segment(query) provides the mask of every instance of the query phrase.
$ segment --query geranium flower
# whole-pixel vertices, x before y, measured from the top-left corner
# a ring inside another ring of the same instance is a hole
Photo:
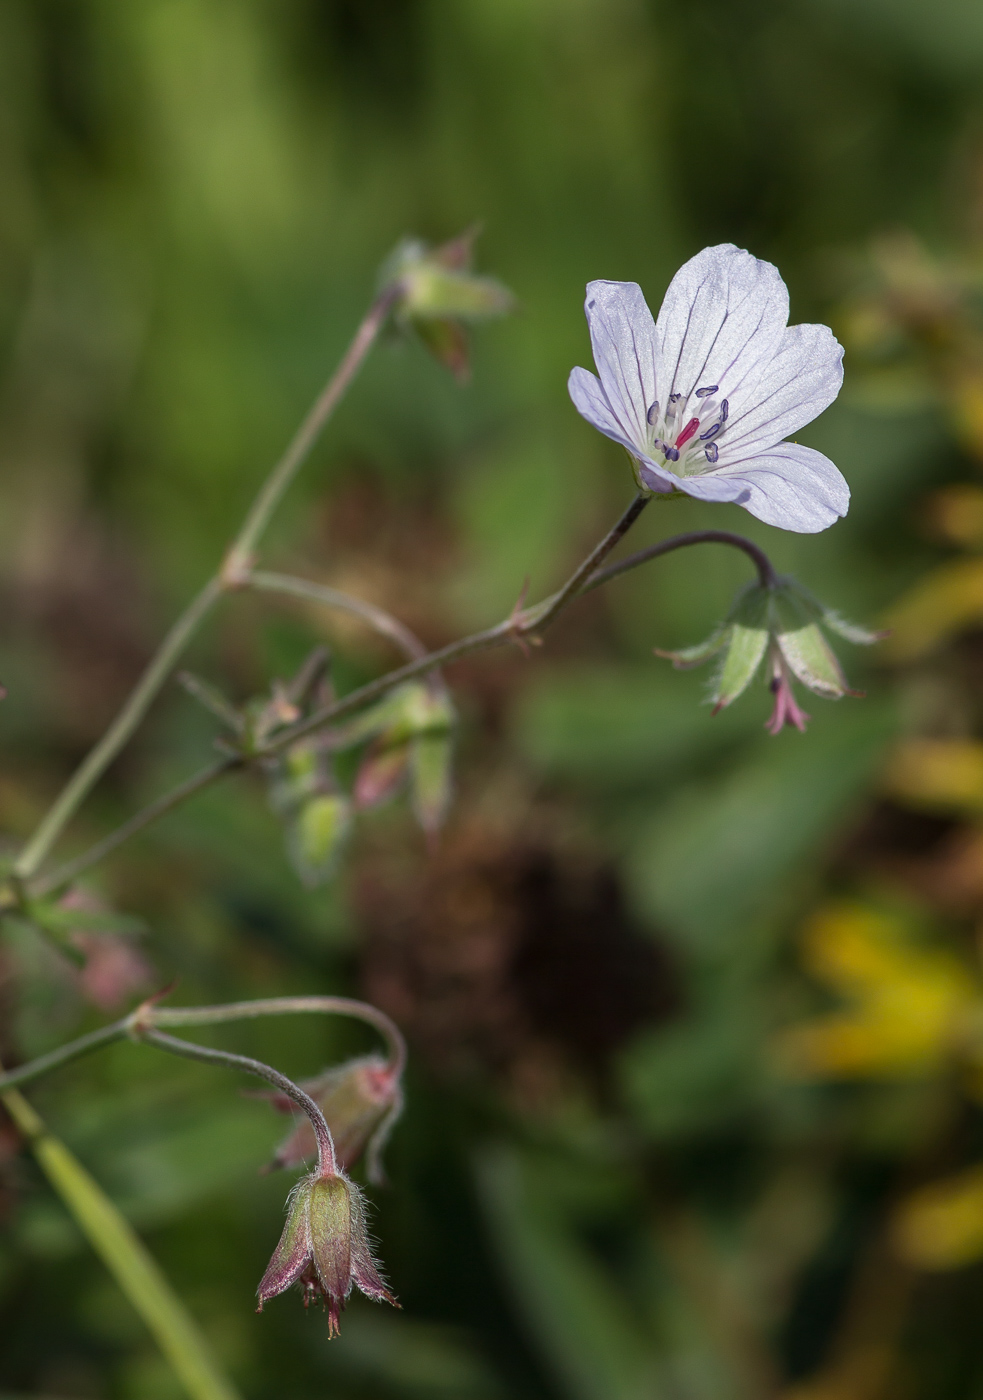
[[[599,379],[582,367],[572,370],[567,387],[577,409],[596,428],[630,452],[640,488],[656,494],[677,490],[701,500],[735,502],[769,525],[807,534],[825,529],[848,510],[850,490],[838,468],[818,450],[782,440],[814,419],[835,399],[842,382],[842,348],[825,325],[788,325],[788,291],[775,267],[728,243],[703,250],[676,272],[655,323],[638,284],[606,281],[588,283],[585,307]]]

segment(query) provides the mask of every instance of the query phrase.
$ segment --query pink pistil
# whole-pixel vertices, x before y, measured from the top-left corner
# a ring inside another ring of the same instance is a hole
[[[677,449],[681,448],[694,436],[700,425],[700,418],[693,417],[686,425],[676,439],[675,445]]]
[[[771,735],[777,735],[787,723],[793,725],[801,732],[805,731],[806,723],[811,717],[799,708],[795,700],[788,677],[783,668],[774,678],[771,685],[775,698],[773,712],[765,726]]]

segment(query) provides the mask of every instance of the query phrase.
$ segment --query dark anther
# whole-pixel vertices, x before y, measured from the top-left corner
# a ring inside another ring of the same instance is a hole
[[[729,401],[725,399],[721,402],[720,409],[720,421],[722,425],[727,420],[729,412]]]
[[[660,410],[659,402],[657,400],[652,403],[647,412],[647,421],[650,425],[654,425]]]
[[[669,397],[669,402],[672,404],[678,403],[682,397],[682,393],[672,393]]]
[[[723,429],[723,421],[718,421],[712,425],[708,431],[700,435],[700,441],[711,441]]]
[[[711,442],[705,449],[705,455],[709,463],[716,463],[718,459],[718,448],[716,443]]]
[[[696,398],[705,398],[717,392],[720,386],[715,384],[710,386],[700,388],[696,390]]]
[[[667,447],[665,450],[665,456],[668,461],[678,461],[680,455],[678,450],[674,447]]]

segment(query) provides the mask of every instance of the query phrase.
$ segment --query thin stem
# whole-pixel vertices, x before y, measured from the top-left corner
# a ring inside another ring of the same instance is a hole
[[[260,591],[282,593],[310,600],[358,616],[381,634],[396,644],[410,660],[417,660],[427,656],[427,648],[414,633],[396,618],[373,604],[325,585],[288,575],[268,571],[250,570],[246,578],[247,585]]]
[[[96,1253],[150,1331],[191,1400],[239,1400],[238,1392],[223,1374],[198,1326],[133,1228],[66,1146],[52,1134],[27,1100],[16,1089],[2,1094],[3,1102],[18,1129],[28,1141],[44,1173]]]
[[[400,1077],[406,1064],[406,1043],[397,1026],[385,1013],[368,1003],[342,997],[313,995],[305,997],[285,997],[262,999],[206,1007],[186,1008],[155,1007],[149,1010],[147,1020],[155,1026],[184,1026],[214,1024],[269,1015],[315,1013],[344,1015],[361,1020],[376,1029],[385,1041],[389,1052],[389,1068],[394,1077]]]
[[[58,1049],[0,1076],[0,1094],[32,1080],[95,1049],[119,1039],[142,1036],[144,1030],[167,1026],[171,1027],[219,1024],[269,1015],[314,1013],[345,1015],[362,1021],[376,1029],[387,1044],[390,1073],[397,1079],[402,1075],[406,1061],[406,1043],[397,1026],[385,1013],[370,1004],[342,997],[316,995],[305,997],[280,997],[194,1008],[163,1008],[152,1002],[145,1003],[121,1020],[75,1040]]]
[[[639,492],[619,520],[582,563],[559,592],[549,599],[545,609],[536,619],[536,628],[545,628],[571,599],[581,593],[583,583],[591,576],[628,531],[648,504],[651,496]]]
[[[544,630],[564,606],[623,573],[677,549],[705,543],[722,543],[742,550],[755,562],[762,586],[773,587],[777,579],[772,564],[762,550],[750,540],[727,531],[694,531],[665,539],[603,569],[596,566],[624,534],[646,502],[641,496],[559,592],[494,626],[413,659],[285,729],[249,757],[261,758],[277,753],[305,735],[362,708],[404,681],[432,672],[469,654],[502,645]],[[152,804],[89,850],[41,880],[28,884],[29,894],[46,894],[59,888],[95,864],[131,836],[199,790],[248,761],[245,755],[210,766]],[[291,583],[287,591],[342,607],[363,616],[373,606],[308,581],[262,572],[248,575],[248,582],[272,579]],[[387,623],[403,626],[383,613]],[[335,596],[321,598],[322,591]],[[593,574],[586,567],[592,560]],[[578,579],[576,591],[570,586]]]
[[[217,578],[209,581],[170,630],[120,713],[68,782],[15,863],[13,872],[23,880],[35,873],[62,831],[90,790],[139,725],[179,656],[202,620],[222,593],[222,585]]]
[[[62,1065],[113,1042],[125,1038],[128,1032],[128,1021],[124,1019],[83,1036],[16,1069],[0,1074],[0,1097],[8,1091],[41,1076]]]
[[[686,533],[671,537],[637,552],[616,563],[591,575],[580,592],[586,593],[616,577],[653,559],[688,546],[706,543],[717,543],[729,545],[745,552],[756,565],[762,587],[769,588],[776,586],[776,574],[769,558],[756,544],[746,538],[730,532],[710,530]]]
[[[259,492],[229,550],[220,573],[210,580],[172,627],[117,718],[75,772],[15,862],[13,874],[23,881],[34,874],[85,797],[136,729],[199,624],[224,591],[240,586],[261,534],[322,429],[358,371],[403,288],[397,281],[383,290],[370,307],[338,367]]]
[[[243,766],[244,760],[237,756],[230,756],[204,768],[142,810],[79,856],[67,862],[50,873],[30,883],[28,892],[35,896],[47,895],[66,886],[87,870],[98,863],[125,841],[186,800],[227,774]]]
[[[241,1055],[195,1044],[153,1029],[146,1025],[131,1030],[132,1038],[180,1056],[241,1070],[266,1080],[295,1102],[308,1116],[316,1137],[318,1149],[318,1174],[322,1176],[339,1174],[333,1141],[326,1119],[316,1102],[291,1080],[263,1062]]]
[[[323,427],[355,377],[403,289],[398,281],[386,287],[375,300],[357,330],[337,370],[307,415],[284,454],[267,479],[255,500],[228,554],[225,569],[226,576],[234,581],[250,568],[252,554],[273,513],[306,457]]]

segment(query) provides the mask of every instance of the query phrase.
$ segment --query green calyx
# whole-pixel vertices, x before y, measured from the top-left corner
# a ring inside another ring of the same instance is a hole
[[[718,662],[710,698],[715,713],[728,706],[743,693],[767,656],[772,674],[784,669],[818,695],[834,699],[859,693],[850,689],[838,661],[825,636],[824,627],[857,644],[872,644],[882,636],[848,622],[823,605],[791,577],[779,577],[773,585],[750,584],[739,593],[725,621],[702,644],[675,652],[656,651],[671,660],[677,669],[689,669],[717,656]]]

